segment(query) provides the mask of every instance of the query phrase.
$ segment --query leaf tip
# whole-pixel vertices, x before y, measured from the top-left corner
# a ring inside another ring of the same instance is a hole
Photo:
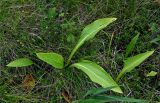
[[[148,76],[146,77],[152,76],[156,76],[157,74],[157,72],[153,71],[152,71],[146,75]]]
[[[118,19],[116,18],[112,18],[112,21],[116,21]]]
[[[155,51],[156,50],[151,50],[153,51],[148,51],[149,56],[153,54]]]
[[[5,66],[10,67],[10,63]]]
[[[154,50],[152,50],[151,52],[153,55],[154,51]]]
[[[117,87],[110,90],[112,90],[118,93],[122,94],[123,92],[119,86]]]

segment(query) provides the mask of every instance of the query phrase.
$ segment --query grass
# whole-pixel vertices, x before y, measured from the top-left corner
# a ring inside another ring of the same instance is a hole
[[[156,101],[160,101],[158,88],[159,86],[159,73],[156,77],[146,78],[146,74],[152,70],[159,72],[159,63],[160,59],[159,45],[152,44],[149,42],[157,36],[160,29],[159,25],[160,19],[160,5],[152,0],[132,0],[126,1],[116,0],[96,0],[92,1],[80,0],[29,0],[0,0],[0,59],[1,63],[0,68],[0,102],[45,102],[43,103],[65,102],[61,95],[61,91],[63,89],[69,93],[69,97],[73,99],[73,100],[81,98],[89,88],[96,87],[98,86],[93,83],[82,73],[76,70],[70,71],[71,70],[63,71],[53,70],[50,66],[44,63],[43,64],[37,60],[34,60],[40,65],[24,68],[7,68],[5,65],[15,58],[19,58],[25,55],[30,56],[38,51],[54,51],[63,55],[66,60],[79,37],[81,31],[86,25],[99,18],[108,17],[117,17],[118,19],[116,22],[98,34],[95,39],[86,44],[82,47],[74,58],[85,58],[96,61],[104,67],[113,77],[117,76],[119,71],[122,67],[124,56],[125,47],[136,34],[140,33],[140,37],[137,43],[137,45],[132,55],[143,52],[147,50],[156,49],[156,51],[152,57],[145,62],[134,71],[123,78],[121,82],[125,96],[146,99],[151,102]],[[37,82],[36,86],[31,93],[24,92],[21,83],[26,74],[32,74]],[[48,18],[49,10],[56,8],[56,11],[53,17]],[[158,24],[158,29],[155,31],[150,30],[153,23]],[[60,76],[59,72],[62,72]]]

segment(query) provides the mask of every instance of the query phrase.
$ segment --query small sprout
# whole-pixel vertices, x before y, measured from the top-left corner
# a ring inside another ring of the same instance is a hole
[[[156,76],[157,74],[157,72],[153,71],[152,71],[146,75],[148,76],[146,77],[152,76]]]

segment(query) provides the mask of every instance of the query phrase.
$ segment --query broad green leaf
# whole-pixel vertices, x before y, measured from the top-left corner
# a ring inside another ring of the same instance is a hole
[[[138,33],[131,41],[127,46],[126,51],[125,57],[129,57],[128,56],[133,50],[138,39],[139,35]]]
[[[6,66],[10,67],[23,67],[32,65],[33,63],[30,59],[26,58],[19,58],[21,59],[17,59],[11,62]]]
[[[130,102],[139,103],[144,103],[148,102],[145,100],[130,98],[125,97],[113,96],[108,96],[100,95],[98,96],[92,97],[87,99],[83,99],[72,102],[75,103],[104,103],[119,102],[127,102],[132,103]]]
[[[83,60],[85,61],[82,61],[78,63],[72,64],[71,67],[75,67],[81,70],[88,75],[90,79],[94,82],[100,84],[103,88],[112,87],[110,86],[115,86],[117,87],[110,90],[120,93],[122,93],[122,91],[118,85],[106,71],[100,66],[93,62],[87,60]]]
[[[54,52],[50,53],[36,53],[37,57],[43,61],[51,65],[56,68],[61,69],[64,67],[64,58],[60,55],[56,53],[52,53]]]
[[[100,30],[104,28],[111,23],[117,19],[115,18],[101,18],[103,19],[99,19],[88,25],[84,28],[82,32],[79,40],[75,47],[72,51],[67,62],[67,64],[69,64],[71,60],[71,59],[75,53],[84,43],[85,42],[93,38]]]
[[[124,66],[120,73],[119,74],[116,80],[117,82],[120,78],[121,77],[126,73],[129,72],[139,65],[151,55],[155,52],[153,51],[147,51],[147,52],[139,54],[133,57],[127,58],[128,59],[124,61]]]
[[[152,71],[146,75],[149,76],[156,76],[157,74],[157,72],[153,71]]]
[[[95,96],[105,93],[110,90],[116,87],[117,86],[111,86],[113,87],[101,88],[95,88],[91,89],[86,93],[84,97],[91,96]]]

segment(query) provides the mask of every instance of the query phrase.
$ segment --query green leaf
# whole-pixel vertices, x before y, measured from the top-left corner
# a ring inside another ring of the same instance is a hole
[[[153,71],[152,71],[146,75],[148,76],[146,77],[151,76],[156,76],[157,74],[157,72]]]
[[[118,85],[106,71],[100,66],[93,62],[87,60],[83,60],[85,61],[82,61],[78,63],[72,64],[71,67],[75,67],[81,70],[88,75],[90,79],[94,82],[99,84],[104,88],[110,87],[112,86],[116,86],[116,88],[110,89],[115,92],[122,93],[122,91]]]
[[[131,41],[127,46],[126,51],[125,57],[129,57],[128,56],[133,50],[138,39],[139,35],[138,33]]]
[[[113,87],[101,88],[95,88],[91,89],[86,93],[84,97],[91,96],[96,96],[104,93],[116,87],[117,86],[111,86]]]
[[[111,102],[115,101],[119,102],[117,101],[122,102],[135,102],[133,103],[137,102],[136,103],[140,102],[141,103],[146,103],[146,100],[137,99],[124,97],[114,96],[105,96],[101,95],[103,96],[96,96],[91,99],[105,100],[103,101],[107,102]]]
[[[94,38],[94,37],[100,30],[104,28],[111,23],[117,19],[115,18],[101,18],[103,19],[99,19],[88,25],[84,28],[82,32],[79,40],[75,47],[72,51],[67,62],[67,64],[69,64],[71,60],[71,59],[75,53],[84,43],[85,42],[93,38]]]
[[[49,8],[48,13],[48,18],[51,18],[49,19],[54,18],[55,18],[56,14],[56,8],[54,6],[53,8]]]
[[[129,72],[139,65],[151,55],[155,52],[153,51],[147,51],[147,52],[139,54],[133,57],[127,58],[128,59],[124,61],[124,66],[120,73],[119,74],[116,80],[117,82],[120,78],[121,77],[126,73]]]
[[[30,59],[26,58],[19,58],[21,59],[17,59],[11,62],[6,66],[10,67],[23,67],[32,65],[33,63]]]
[[[116,102],[129,102],[132,103],[130,102],[139,103],[144,103],[148,102],[145,100],[130,98],[125,97],[113,96],[108,96],[100,95],[98,96],[92,97],[88,99],[83,99],[72,102],[75,103],[104,103],[109,102],[107,103]]]
[[[82,100],[78,100],[71,102],[74,103],[105,103],[105,101],[104,100],[92,99],[80,99]]]
[[[52,53],[54,52],[50,53],[36,53],[37,57],[43,61],[51,65],[56,68],[61,69],[64,67],[64,58],[60,55],[56,53]]]

